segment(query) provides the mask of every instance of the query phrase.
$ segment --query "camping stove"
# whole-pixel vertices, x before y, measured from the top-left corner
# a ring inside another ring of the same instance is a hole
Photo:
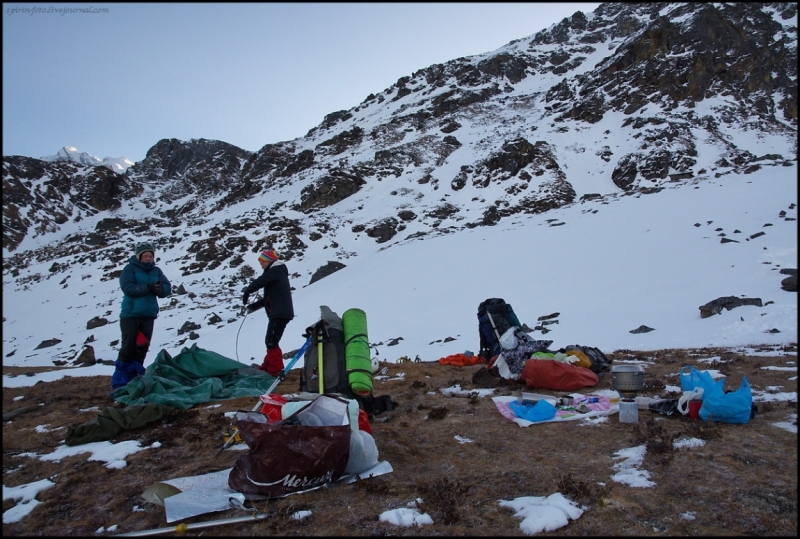
[[[635,399],[638,392],[644,388],[643,375],[644,377],[644,371],[642,367],[638,365],[621,365],[612,367],[612,381],[613,389],[617,391],[623,399]]]

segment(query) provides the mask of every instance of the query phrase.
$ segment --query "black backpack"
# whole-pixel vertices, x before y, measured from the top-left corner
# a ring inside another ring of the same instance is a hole
[[[381,413],[394,410],[399,404],[388,395],[376,396],[370,394],[366,396],[355,394],[350,387],[346,365],[345,343],[342,319],[327,306],[321,306],[321,318],[316,324],[307,328],[304,337],[312,336],[312,342],[304,355],[304,364],[300,374],[299,392],[319,393],[319,357],[320,343],[322,347],[322,365],[324,393],[337,393],[345,398],[356,400],[370,418]]]
[[[499,341],[500,337],[512,326],[522,327],[510,304],[499,298],[491,298],[486,300],[479,305],[477,315],[479,322],[480,350],[478,355],[488,360],[502,352]]]
[[[595,347],[576,345],[570,345],[562,349],[563,351],[576,350],[583,352],[591,362],[589,369],[593,371],[596,374],[600,375],[604,372],[610,370],[611,366],[611,362],[601,350]]]
[[[311,344],[304,354],[304,364],[300,378],[300,392],[320,393],[320,348],[322,353],[322,375],[324,386],[324,393],[337,393],[348,399],[353,399],[354,395],[350,387],[346,370],[345,357],[345,346],[343,329],[341,317],[326,306],[321,306],[321,318],[316,324],[307,328],[304,336],[312,336]]]

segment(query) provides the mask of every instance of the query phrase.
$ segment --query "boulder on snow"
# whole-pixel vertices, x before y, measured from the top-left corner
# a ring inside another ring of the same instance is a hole
[[[780,270],[780,274],[790,275],[781,281],[781,288],[786,291],[793,292],[797,292],[797,269],[789,269],[785,268]]]
[[[651,328],[645,325],[640,325],[639,327],[633,330],[630,330],[629,333],[635,334],[646,333],[652,331],[654,331],[654,328]]]
[[[75,365],[87,366],[91,366],[97,363],[94,350],[92,346],[87,345],[83,349],[79,355],[74,361]]]
[[[704,305],[699,307],[701,318],[706,318],[716,314],[720,314],[723,308],[730,310],[736,307],[744,305],[754,305],[760,307],[764,306],[760,298],[738,298],[734,296],[727,296],[718,298]]]

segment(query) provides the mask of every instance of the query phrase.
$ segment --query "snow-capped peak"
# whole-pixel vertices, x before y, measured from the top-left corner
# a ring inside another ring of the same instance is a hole
[[[134,163],[125,157],[114,158],[108,157],[101,159],[86,152],[79,152],[76,147],[68,146],[64,146],[54,155],[40,157],[40,160],[49,162],[62,161],[68,161],[78,163],[87,166],[104,166],[118,173],[123,173]]]

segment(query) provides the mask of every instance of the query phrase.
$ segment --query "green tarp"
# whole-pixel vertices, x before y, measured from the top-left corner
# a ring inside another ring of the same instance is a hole
[[[248,396],[257,397],[263,395],[271,386],[275,378],[256,368],[225,357],[215,352],[202,349],[193,344],[190,348],[184,348],[174,359],[163,348],[152,364],[147,367],[144,375],[139,376],[114,393],[115,400],[126,405],[155,403],[186,410],[196,404]]]

